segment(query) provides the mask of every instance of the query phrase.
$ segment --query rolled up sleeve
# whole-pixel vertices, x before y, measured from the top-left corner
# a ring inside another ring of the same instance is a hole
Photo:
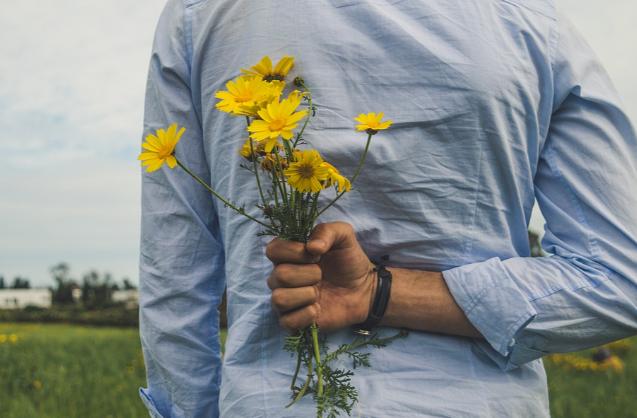
[[[142,198],[140,260],[140,334],[147,375],[147,388],[139,387],[139,395],[153,418],[218,417],[218,395],[220,382],[219,317],[218,307],[225,283],[223,253],[214,203],[210,194],[178,167],[171,170],[165,164],[160,170],[150,173],[142,171]],[[176,148],[176,156],[203,179],[209,179],[210,175],[203,144],[201,125],[191,95],[188,45],[187,12],[181,1],[169,0],[157,26],[147,81],[143,136],[174,123],[187,128]]]
[[[546,220],[545,233],[541,246],[552,256],[542,258],[518,257],[503,259],[497,257],[444,271],[443,275],[453,297],[485,339],[478,343],[502,369],[508,370],[552,352],[566,352],[584,349],[637,334],[637,141],[634,130],[607,75],[586,42],[564,18],[559,18],[553,63],[553,111],[546,139],[541,152],[534,181],[536,199]]]

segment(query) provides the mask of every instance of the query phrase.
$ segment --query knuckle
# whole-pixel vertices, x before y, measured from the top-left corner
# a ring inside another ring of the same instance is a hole
[[[273,254],[273,248],[274,244],[272,243],[275,241],[270,241],[270,243],[268,243],[265,249],[265,254],[268,259],[272,260],[274,255]]]
[[[275,289],[272,293],[271,299],[273,306],[274,306],[278,309],[283,309],[286,305],[287,301],[287,297],[285,294],[285,292],[280,289]]]
[[[325,223],[321,223],[317,225],[316,225],[313,230],[313,233],[321,233],[325,228],[327,224]]]
[[[286,264],[279,264],[274,270],[274,274],[277,282],[284,286],[288,286],[290,281],[292,267]]]
[[[296,329],[297,329],[294,325],[292,319],[288,316],[282,316],[279,318],[279,322],[280,326],[288,330],[292,331]]]
[[[343,229],[345,232],[350,233],[354,231],[354,229],[352,225],[350,223],[339,221],[340,222],[335,222],[335,225]]]
[[[318,319],[320,310],[320,306],[316,303],[312,305],[309,308],[310,323],[315,321]]]

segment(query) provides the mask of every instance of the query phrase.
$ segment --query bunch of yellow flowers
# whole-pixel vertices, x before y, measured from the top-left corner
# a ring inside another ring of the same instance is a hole
[[[242,140],[238,152],[247,162],[244,166],[254,174],[259,196],[257,205],[262,215],[250,215],[240,205],[236,205],[218,193],[208,184],[184,166],[174,152],[186,128],[174,124],[147,135],[142,146],[145,150],[138,157],[149,173],[158,170],[165,162],[171,170],[178,165],[228,207],[266,228],[260,233],[306,243],[319,216],[352,188],[352,184],[360,173],[373,135],[392,126],[392,121],[383,119],[384,113],[362,113],[356,117],[356,130],[367,134],[367,141],[351,180],[341,174],[337,168],[323,159],[318,150],[301,148],[306,144],[303,136],[309,121],[315,112],[311,93],[300,76],[293,79],[293,87],[286,95],[286,79],[294,66],[294,57],[284,55],[274,66],[269,56],[264,56],[255,66],[241,70],[241,74],[225,83],[225,89],[215,92],[215,108],[230,115],[245,118],[247,139]],[[349,382],[349,375],[335,380],[340,387],[324,388],[323,374],[330,374],[328,359],[336,356],[327,354],[322,363],[316,324],[286,341],[286,350],[297,354],[297,366],[293,381],[293,404],[307,393],[314,392],[319,417],[324,411],[332,414],[337,407],[349,413],[357,394]],[[308,369],[308,378],[301,388],[294,386],[302,358]],[[334,189],[334,198],[319,209],[319,195],[326,189]],[[359,348],[369,343],[358,341],[354,345]],[[369,344],[380,346],[379,341],[370,339]],[[349,403],[342,402],[343,397],[349,399]]]
[[[557,353],[549,355],[548,358],[551,362],[569,369],[588,372],[600,372],[611,371],[619,373],[624,371],[625,366],[618,354],[624,354],[630,350],[632,345],[629,339],[624,339],[609,343],[597,348],[589,358],[576,354],[567,354]]]
[[[15,344],[18,340],[18,336],[15,334],[0,334],[0,344],[7,343]]]
[[[611,355],[603,360],[601,361],[597,361],[576,355],[572,354],[564,354],[558,353],[556,354],[552,354],[548,357],[554,364],[563,366],[569,369],[580,371],[584,371],[601,372],[610,370],[618,373],[624,371],[624,362],[616,355]]]

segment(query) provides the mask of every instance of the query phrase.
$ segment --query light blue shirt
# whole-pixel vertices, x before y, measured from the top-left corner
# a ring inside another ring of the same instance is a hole
[[[245,121],[214,110],[214,92],[266,54],[275,60],[288,53],[298,60],[291,76],[302,75],[313,92],[317,110],[306,139],[345,174],[351,176],[364,146],[365,135],[354,132],[354,117],[362,112],[383,111],[395,125],[373,138],[367,163],[353,190],[326,212],[321,221],[341,220],[353,224],[363,248],[372,259],[388,253],[393,266],[441,271],[455,300],[486,339],[481,340],[414,331],[384,349],[372,349],[371,368],[357,369],[353,382],[361,394],[353,417],[549,417],[547,382],[541,356],[550,353],[584,349],[637,333],[637,139],[613,86],[588,45],[549,0],[264,0],[170,0],[159,21],[149,71],[143,134],[176,122],[188,128],[176,151],[179,158],[222,193],[260,217],[252,174],[240,167]],[[315,410],[310,397],[286,410],[295,360],[282,350],[285,335],[272,308],[266,280],[272,267],[263,250],[270,237],[256,237],[259,227],[222,206],[182,170],[163,167],[159,172],[143,174],[140,298],[141,336],[149,384],[139,392],[153,417],[312,417]],[[536,198],[548,224],[542,244],[551,257],[531,259],[526,230]],[[224,360],[220,359],[217,305],[227,285],[229,330]],[[330,348],[353,339],[351,329],[329,334]]]

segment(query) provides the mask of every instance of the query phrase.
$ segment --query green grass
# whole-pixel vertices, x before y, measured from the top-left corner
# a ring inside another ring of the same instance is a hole
[[[0,418],[126,418],[149,417],[138,395],[138,387],[145,383],[145,374],[138,332],[136,328],[96,328],[73,325],[0,323],[0,334],[15,334],[19,337],[16,343],[5,342],[0,345]]]
[[[0,418],[145,418],[149,416],[137,394],[138,386],[145,386],[145,375],[138,332],[135,328],[96,328],[73,325],[0,323],[0,334],[16,334],[19,341],[0,343]],[[633,338],[633,348],[621,356],[627,365],[623,374],[609,372],[576,372],[559,367],[546,360],[553,418],[637,418],[637,338]],[[226,333],[222,332],[221,339],[225,340]]]
[[[566,370],[563,366],[554,365],[548,358],[543,361],[549,377],[549,388],[552,418],[637,418],[637,338],[630,339],[631,347],[626,353],[620,354],[620,358],[624,361],[625,369],[623,373],[618,373],[610,371],[600,372]],[[590,358],[591,350],[576,354]]]

